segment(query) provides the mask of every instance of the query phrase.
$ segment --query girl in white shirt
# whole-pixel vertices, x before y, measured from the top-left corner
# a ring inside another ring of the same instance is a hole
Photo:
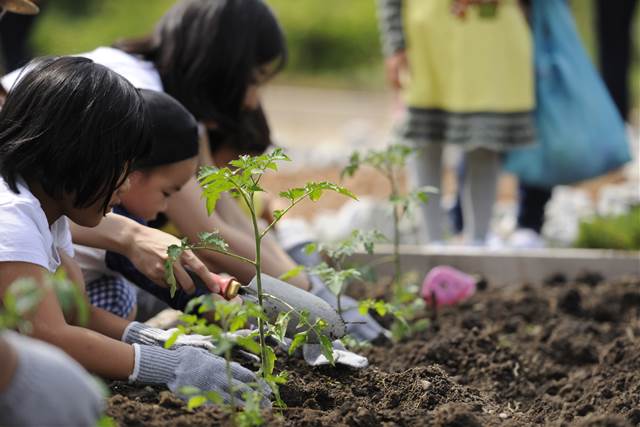
[[[229,401],[230,391],[240,396],[255,379],[253,373],[237,364],[233,365],[233,391],[226,379],[225,360],[202,349],[180,344],[172,351],[161,347],[168,337],[166,332],[125,320],[93,306],[86,327],[77,325],[76,319],[65,317],[53,291],[46,286],[47,275],[62,266],[73,281],[82,286],[82,274],[73,260],[67,218],[84,227],[95,227],[126,190],[129,166],[149,150],[149,131],[144,102],[138,91],[122,77],[105,67],[85,58],[62,57],[37,61],[11,90],[0,113],[0,298],[18,278],[31,278],[43,286],[45,296],[30,318],[33,336],[61,348],[89,371],[107,378],[166,385],[177,393],[182,386],[190,385],[205,390],[216,390]],[[191,344],[207,348],[211,345],[205,337],[190,336]]]

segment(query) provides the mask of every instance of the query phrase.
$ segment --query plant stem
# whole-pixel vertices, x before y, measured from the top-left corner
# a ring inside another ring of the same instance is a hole
[[[261,277],[261,245],[262,235],[260,233],[257,222],[254,205],[254,194],[251,192],[249,199],[249,206],[251,213],[252,222],[254,230],[254,234],[256,247],[255,263],[256,275],[256,280],[258,295],[258,303],[261,308],[263,308],[263,295]],[[264,323],[261,317],[259,317],[258,322],[259,336],[261,352],[261,362],[262,374],[265,379],[268,375],[267,370],[267,362],[266,345],[264,329]]]
[[[188,249],[195,250],[207,250],[225,255],[253,265],[255,265],[254,261],[250,259],[237,254],[231,252],[218,249],[207,246],[193,246]]]
[[[342,316],[343,311],[342,308],[341,299],[342,295],[345,290],[344,287],[346,287],[346,283],[343,283],[339,291],[336,296],[337,300],[337,310],[338,314],[343,321],[344,321],[343,314]],[[336,260],[335,264],[338,269],[338,271],[342,271],[342,264],[340,261]]]
[[[264,237],[279,221],[286,213],[301,201],[307,197],[310,193],[311,192],[305,192],[305,194],[304,194],[296,200],[292,201],[290,205],[282,211],[279,218],[277,218],[264,229],[260,235],[260,238]]]
[[[393,286],[396,287],[400,285],[401,264],[399,251],[400,237],[399,225],[400,219],[400,214],[397,206],[393,203],[393,216],[394,238],[393,242],[394,250],[393,256],[394,266]],[[388,176],[391,186],[391,193],[390,198],[396,201],[399,194],[398,186],[392,168],[390,167]]]
[[[230,348],[225,351],[225,355],[227,379],[229,385],[230,397],[230,403],[233,411],[236,407],[235,398],[235,391],[233,388],[233,378],[231,366],[231,350]]]

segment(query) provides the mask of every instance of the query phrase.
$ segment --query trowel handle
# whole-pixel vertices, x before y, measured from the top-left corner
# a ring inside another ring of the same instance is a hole
[[[232,277],[228,277],[224,278],[220,277],[217,281],[220,288],[220,293],[225,299],[230,300],[237,296],[242,286],[237,280],[236,278]]]
[[[210,273],[212,280],[219,286],[219,294],[228,300],[235,298],[237,296],[242,285],[233,277],[224,277],[214,273]],[[188,268],[186,270],[197,288],[204,293],[210,292],[200,277]]]

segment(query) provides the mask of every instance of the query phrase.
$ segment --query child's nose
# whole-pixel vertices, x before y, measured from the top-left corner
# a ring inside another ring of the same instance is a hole
[[[168,200],[165,198],[162,203],[161,208],[160,206],[159,212],[161,212],[161,213],[166,211],[168,207]]]

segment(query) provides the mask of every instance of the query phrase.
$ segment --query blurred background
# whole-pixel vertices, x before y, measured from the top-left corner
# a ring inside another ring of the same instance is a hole
[[[290,150],[294,163],[270,183],[274,190],[313,179],[339,179],[339,171],[353,150],[380,146],[386,143],[399,108],[385,82],[377,21],[375,0],[265,0],[273,7],[285,30],[290,54],[289,66],[265,90],[264,101],[276,142]],[[112,43],[120,38],[147,34],[166,10],[173,4],[175,0],[41,0],[42,13],[34,20],[28,46],[32,55],[79,53]],[[616,193],[616,184],[637,185],[640,174],[636,145],[634,162],[626,169],[586,183],[556,191],[547,211],[546,235],[558,245],[575,244],[580,238],[581,221],[596,214],[610,214],[601,207],[616,205],[616,200],[627,197]],[[503,234],[513,227],[516,187],[514,178],[504,174],[500,181],[494,231]],[[585,46],[596,64],[594,4],[592,0],[572,0],[571,6]],[[640,122],[640,28],[637,24],[640,12],[637,7],[634,30],[634,57],[631,73],[632,109],[630,131],[636,139]],[[358,179],[345,183],[359,194],[376,199],[386,196],[385,180],[365,171]],[[452,170],[460,154],[453,149],[444,154],[448,166],[442,191],[450,200],[455,193],[455,174]],[[637,235],[630,245],[640,246],[640,209],[618,234],[628,234],[629,227],[637,229]],[[312,206],[303,206],[294,213],[313,221],[323,215],[332,215]],[[328,198],[321,208],[332,212],[344,207],[342,197]],[[604,242],[605,246],[628,245]],[[343,216],[360,214],[342,212]],[[324,228],[320,217],[319,229]],[[590,233],[600,236],[600,231]]]

